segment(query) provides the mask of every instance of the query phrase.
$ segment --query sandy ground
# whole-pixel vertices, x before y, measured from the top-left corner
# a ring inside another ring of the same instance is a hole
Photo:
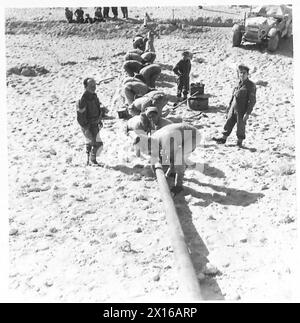
[[[64,302],[153,301],[167,301],[178,298],[178,277],[158,186],[145,160],[135,157],[128,139],[123,133],[125,121],[118,119],[111,103],[123,75],[120,71],[123,59],[119,54],[131,48],[131,38],[98,39],[73,35],[59,37],[37,31],[35,35],[22,33],[6,34],[7,70],[22,64],[42,66],[50,72],[29,77],[13,74],[7,75],[7,95],[9,174],[10,272],[9,282],[11,291],[25,299],[48,300]],[[176,32],[161,36],[155,42],[157,60],[164,69],[157,87],[172,95],[176,94],[175,79],[171,69],[180,57],[180,51],[186,48],[196,52],[192,64],[192,80],[205,82],[205,92],[210,94],[209,109],[202,118],[184,105],[168,116],[172,120],[189,122],[197,127],[205,139],[203,146],[198,148],[196,156],[204,165],[203,173],[191,168],[186,171],[184,192],[174,198],[204,298],[210,300],[274,301],[295,299],[294,276],[295,272],[296,212],[295,143],[292,40],[283,41],[275,55],[250,44],[241,48],[231,48],[231,28],[205,28],[200,32],[183,35]],[[82,81],[87,75],[100,80],[115,74],[117,78],[98,87],[97,92],[101,102],[111,110],[109,118],[105,120],[101,134],[105,147],[99,160],[105,163],[105,167],[86,167],[84,140],[76,120],[75,103],[83,92]],[[257,83],[257,103],[248,122],[245,149],[235,147],[235,132],[225,146],[217,146],[210,138],[221,132],[225,119],[224,111],[236,81],[233,66],[242,61],[251,68],[251,79]],[[62,9],[31,9],[30,19],[37,17],[58,20],[62,19]],[[161,8],[148,8],[147,12],[166,20],[166,11]],[[7,19],[20,20],[20,9],[7,11]],[[192,17],[193,9],[184,8],[184,15]],[[133,13],[142,16],[140,8]],[[60,29],[67,25],[61,22]]]
[[[200,9],[196,6],[184,6],[186,7],[176,6],[174,7],[168,6],[162,7],[129,7],[129,18],[138,19],[143,19],[146,11],[152,19],[166,20],[169,19],[195,19],[199,17],[203,17],[211,19],[219,17],[222,17],[222,20],[230,19],[239,19],[244,17],[244,12],[248,12],[250,8],[242,8],[237,6],[233,8],[228,6],[206,6]],[[64,8],[24,8],[20,9],[14,8],[6,8],[6,19],[11,20],[49,21],[60,21],[65,20]],[[94,8],[88,7],[82,7],[85,13],[89,13],[93,18],[94,14]],[[122,13],[119,7],[118,13],[120,19],[122,17]],[[77,9],[69,7],[73,12]],[[113,16],[110,9],[110,16]],[[24,17],[28,17],[25,20]]]

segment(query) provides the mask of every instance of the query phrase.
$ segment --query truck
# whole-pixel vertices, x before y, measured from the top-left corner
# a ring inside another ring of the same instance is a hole
[[[261,44],[266,44],[269,51],[273,52],[277,50],[281,38],[289,38],[292,34],[292,7],[289,5],[266,5],[253,8],[251,8],[249,13],[245,17],[243,23],[235,23],[232,29],[232,43],[233,47],[237,47],[246,42]]]

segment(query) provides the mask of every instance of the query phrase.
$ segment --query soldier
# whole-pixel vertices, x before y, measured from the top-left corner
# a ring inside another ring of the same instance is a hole
[[[140,70],[150,64],[152,64],[156,57],[156,54],[151,52],[145,53],[141,55],[137,53],[133,52],[129,52],[124,56],[125,61],[123,64],[123,68],[128,75],[132,77],[136,74],[140,73]],[[146,69],[146,78],[150,73],[153,77],[153,73],[155,68],[149,68],[151,69]]]
[[[97,7],[95,11],[94,18],[94,22],[99,22],[104,21],[102,13],[102,11],[101,7]]]
[[[111,8],[107,7],[103,7],[103,17],[105,18],[109,18],[109,9]]]
[[[142,58],[144,63],[147,64],[152,64],[154,61],[156,57],[156,56],[155,52],[153,52],[149,51],[144,53],[141,55],[141,59]]]
[[[128,52],[124,57],[124,59],[125,61],[132,60],[138,61],[142,63],[143,63],[143,59],[140,54],[131,52]]]
[[[92,165],[98,165],[96,158],[101,152],[103,148],[103,143],[100,137],[99,132],[103,125],[101,120],[103,116],[103,108],[101,108],[101,104],[95,92],[96,88],[96,81],[92,78],[86,78],[83,83],[84,85],[85,91],[81,98],[77,103],[77,120],[79,124],[86,139],[87,166],[91,160]]]
[[[154,43],[154,37],[156,33],[152,30],[150,30],[147,35],[147,40],[145,50],[147,52],[155,52]]]
[[[151,125],[150,121],[147,116],[146,113],[142,113],[139,115],[137,115],[131,118],[127,121],[126,130],[126,134],[130,134],[131,131],[134,131],[136,134],[143,133],[145,134],[150,133],[151,129]]]
[[[118,17],[118,7],[111,7],[113,15],[114,16],[113,19],[117,19]]]
[[[144,79],[146,84],[151,88],[155,88],[155,83],[161,72],[161,68],[160,65],[156,64],[150,64],[141,69],[139,73],[143,78]]]
[[[136,98],[141,97],[150,91],[150,89],[144,82],[139,79],[135,77],[131,77],[133,78],[128,78],[124,81],[123,88],[124,93],[128,103],[130,105]]]
[[[79,23],[84,23],[84,12],[80,6],[74,13],[74,14],[76,18],[76,22]]]
[[[123,63],[123,68],[127,74],[128,76],[133,77],[134,75],[139,73],[140,71],[144,66],[142,63],[136,60],[128,60]]]
[[[169,120],[162,117],[161,118],[161,114],[158,108],[153,106],[149,106],[146,110],[146,115],[148,118],[151,124],[151,133],[158,130],[167,125],[171,124],[173,123]]]
[[[137,135],[133,143],[143,153],[151,156],[151,164],[154,165],[159,162],[163,165],[170,165],[165,176],[170,176],[175,174],[175,186],[170,190],[176,194],[183,190],[183,181],[187,158],[196,148],[200,142],[200,136],[196,128],[184,123],[175,123],[173,124],[167,125],[153,133],[151,137],[141,134]]]
[[[148,24],[148,22],[151,22],[151,19],[147,12],[145,12],[144,16],[144,20],[143,24],[145,28]]]
[[[126,134],[128,135],[135,141],[137,137],[141,134],[147,135],[148,134],[153,133],[163,127],[167,125],[172,124],[172,122],[166,119],[159,116],[159,112],[157,107],[148,107],[146,111],[129,119],[126,126]],[[140,151],[137,145],[136,147],[135,145],[137,157],[140,157]]]
[[[226,112],[228,117],[224,126],[223,135],[221,138],[213,138],[216,142],[220,144],[224,144],[231,133],[235,124],[237,124],[237,145],[242,148],[242,143],[245,138],[245,131],[246,123],[251,113],[256,102],[256,87],[254,83],[248,79],[249,73],[249,68],[241,63],[238,67],[237,75],[238,74],[239,81],[238,85],[234,88],[232,96],[228,107]]]
[[[133,48],[135,49],[139,49],[143,51],[144,53],[146,45],[146,44],[148,40],[148,39],[143,37],[143,36],[138,34],[138,36],[137,34],[133,40]]]
[[[89,14],[85,14],[85,18],[84,23],[93,23],[94,21],[90,16]]]
[[[65,16],[68,22],[71,23],[73,22],[73,11],[71,10],[67,7],[65,9]]]
[[[128,19],[128,8],[126,7],[121,7],[121,9],[123,16],[124,19]]]
[[[144,112],[139,115],[137,115],[131,118],[127,121],[127,124],[125,130],[126,135],[128,136],[135,142],[137,137],[141,134],[147,135],[151,130],[151,125],[150,121]],[[137,158],[138,157],[140,157],[140,150],[138,146],[135,146],[135,150]]]
[[[129,114],[133,116],[141,113],[146,111],[147,108],[151,106],[156,107],[158,110],[158,114],[159,118],[162,114],[162,111],[164,107],[168,102],[168,95],[161,91],[155,90],[154,90],[147,93],[142,97],[135,99],[133,103],[129,105],[128,110]]]
[[[192,53],[186,51],[182,53],[182,59],[177,63],[173,69],[173,72],[178,76],[177,83],[177,96],[178,100],[181,100],[181,94],[183,90],[183,100],[187,99],[187,95],[189,91],[189,76],[191,69],[191,64],[190,60],[192,59]]]

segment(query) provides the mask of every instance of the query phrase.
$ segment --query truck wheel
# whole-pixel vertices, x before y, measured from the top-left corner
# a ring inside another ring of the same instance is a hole
[[[277,32],[274,36],[270,37],[268,41],[268,45],[267,47],[270,52],[273,52],[277,50],[279,42],[279,36]]]
[[[240,30],[234,30],[233,33],[232,41],[232,45],[233,47],[237,47],[240,46],[242,38],[242,34]]]

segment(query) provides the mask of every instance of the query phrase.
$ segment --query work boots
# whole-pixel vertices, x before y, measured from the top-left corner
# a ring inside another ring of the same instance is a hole
[[[96,142],[96,144],[94,145],[92,145],[91,152],[91,164],[95,166],[103,166],[103,164],[97,162],[96,157],[99,156],[103,149],[103,143],[101,140],[100,142]]]
[[[237,142],[237,146],[241,148],[242,146],[243,139],[242,141],[242,139],[238,139]]]
[[[183,101],[182,100],[182,98],[181,93],[177,93],[177,102]]]
[[[92,155],[91,157],[91,161],[90,159],[92,165],[94,165],[98,166],[99,165],[96,159],[96,158],[97,157]]]
[[[213,137],[212,139],[218,143],[219,144],[225,144],[227,140],[227,137],[225,136],[218,138]],[[237,142],[237,146],[241,148],[242,147],[243,139],[238,139]]]
[[[87,163],[86,164],[88,167],[91,163],[91,165],[98,165],[98,163],[96,159],[95,151],[94,146],[93,148],[91,144],[86,144]]]
[[[86,144],[86,148],[87,160],[86,165],[88,166],[90,163],[90,155],[92,146],[90,144]]]
[[[213,140],[214,140],[219,144],[225,144],[227,139],[228,138],[224,136],[220,138],[213,138]]]

